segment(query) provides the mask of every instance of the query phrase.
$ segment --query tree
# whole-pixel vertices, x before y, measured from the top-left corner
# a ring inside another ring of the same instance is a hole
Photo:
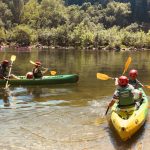
[[[0,43],[5,41],[6,37],[5,30],[4,28],[0,28]]]
[[[24,7],[24,1],[22,0],[12,0],[10,5],[13,15],[14,19],[14,23],[15,23],[19,24],[20,22]]]
[[[10,37],[8,37],[10,41],[14,41],[15,42],[20,46],[28,46],[33,42],[37,41],[37,35],[35,31],[36,30],[31,29],[29,26],[25,25],[19,25],[12,29],[12,33],[11,31],[9,36]]]
[[[6,29],[10,27],[11,27],[12,21],[12,15],[11,11],[8,7],[8,5],[0,1],[0,27],[5,27]]]
[[[39,15],[39,26],[40,28],[44,27],[45,28],[49,27],[50,28],[65,24],[67,20],[67,11],[62,0],[52,1],[54,0],[43,0],[41,3]]]
[[[129,20],[131,14],[130,5],[129,3],[124,3],[114,2],[110,2],[109,4],[108,2],[106,9],[104,9],[104,22],[108,28],[109,27],[110,27],[114,25],[124,26],[128,24],[128,20]]]
[[[38,4],[36,0],[29,0],[29,2],[25,4],[21,19],[21,23],[30,25],[32,27],[36,28],[38,27],[38,23],[37,25],[39,18],[39,9],[40,5]]]

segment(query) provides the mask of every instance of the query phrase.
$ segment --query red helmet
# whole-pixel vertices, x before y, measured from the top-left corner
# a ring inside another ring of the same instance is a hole
[[[120,86],[126,86],[129,82],[128,78],[125,76],[120,76],[118,80],[119,87]]]
[[[5,60],[1,62],[3,63],[1,64],[5,65],[9,65],[9,61],[7,60]]]
[[[43,64],[39,61],[38,60],[35,64],[36,67],[41,66]]]
[[[133,69],[131,71],[130,69],[129,76],[130,78],[134,80],[135,79],[137,78],[138,72],[137,70]]]
[[[27,80],[28,79],[32,79],[33,77],[33,73],[32,72],[28,72],[26,75]]]

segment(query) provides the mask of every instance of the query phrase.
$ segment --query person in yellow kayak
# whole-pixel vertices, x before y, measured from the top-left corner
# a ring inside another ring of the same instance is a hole
[[[48,70],[48,68],[44,68],[43,72],[42,69],[42,63],[40,61],[36,61],[38,62],[35,62],[35,66],[32,71],[34,79],[35,78],[42,78],[43,77],[43,73],[44,75]]]
[[[8,77],[9,68],[11,67],[10,62],[7,60],[3,60],[0,65],[0,79],[8,79],[8,78],[21,79],[19,78],[13,74],[12,74]]]
[[[116,101],[118,102],[118,107],[121,109],[125,109],[131,107],[133,107],[134,106],[136,102],[135,100],[136,100],[134,95],[135,93],[134,88],[133,86],[129,84],[129,79],[125,76],[120,76],[118,79],[118,86],[113,96],[113,98],[109,104],[109,108],[110,106],[111,108]],[[139,99],[143,96],[142,95],[139,91],[139,96],[137,97],[135,97]],[[137,103],[137,107],[139,107],[139,103]]]
[[[129,84],[130,84],[136,89],[144,87],[145,86],[141,83],[140,82],[137,78],[138,74],[138,71],[134,69],[133,69],[129,71]]]

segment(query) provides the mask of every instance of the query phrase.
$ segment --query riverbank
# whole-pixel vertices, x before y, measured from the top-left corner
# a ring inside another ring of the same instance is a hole
[[[124,51],[141,51],[150,50],[150,49],[146,48],[142,48],[130,47],[126,47],[122,48],[118,47],[113,47],[113,48],[109,46],[103,46],[95,47],[91,46],[87,47],[76,47],[70,46],[70,47],[54,46],[47,46],[39,44],[28,46],[24,46],[10,45],[2,44],[4,45],[0,45],[0,51],[3,51],[7,49],[13,49],[19,51],[32,51],[30,50],[35,48],[40,50],[45,49],[55,49],[59,50],[57,49],[64,50],[73,50],[80,49],[87,50],[91,50],[96,51],[94,50],[107,51],[113,51],[117,52]]]

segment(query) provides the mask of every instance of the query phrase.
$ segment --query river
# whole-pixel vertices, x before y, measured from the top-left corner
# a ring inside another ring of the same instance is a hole
[[[122,74],[126,60],[130,55],[132,58],[132,62],[129,67],[129,69],[136,68],[139,72],[139,80],[144,84],[150,85],[150,51],[124,52],[97,51],[67,50],[41,50],[33,49],[30,51],[4,51],[0,52],[0,60],[6,59],[10,59],[11,55],[17,55],[16,60],[13,65],[12,72],[17,75],[25,75],[27,72],[32,70],[33,65],[29,63],[30,60],[34,61],[39,60],[42,62],[44,67],[47,67],[57,71],[57,74],[66,74],[77,73],[80,77],[78,83],[74,84],[39,86],[34,86],[14,87],[10,86],[9,96],[8,99],[10,103],[10,107],[5,107],[3,102],[5,97],[1,86],[0,99],[0,137],[1,135],[0,146],[0,150],[98,150],[102,149],[115,150],[149,150],[150,142],[149,143],[150,135],[150,124],[149,115],[147,121],[141,130],[127,142],[122,142],[114,130],[110,128],[107,122],[107,117],[104,116],[108,103],[111,99],[115,88],[113,80],[103,81],[96,79],[96,73],[99,72],[104,73],[112,77],[117,77]],[[150,96],[150,89],[144,89],[148,97]]]

